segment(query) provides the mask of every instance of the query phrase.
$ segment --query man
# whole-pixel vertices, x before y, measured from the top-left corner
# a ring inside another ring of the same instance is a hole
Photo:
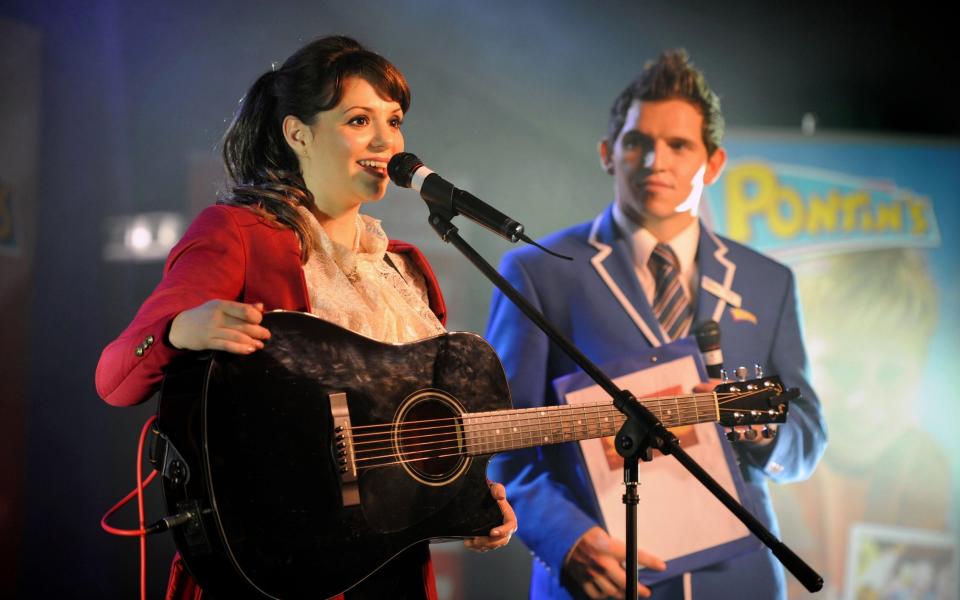
[[[727,156],[720,143],[724,126],[718,99],[682,51],[666,52],[627,87],[612,107],[607,137],[598,144],[602,167],[614,178],[614,203],[594,220],[547,237],[543,244],[576,260],[560,261],[529,247],[508,253],[500,267],[505,276],[598,365],[689,335],[692,323],[713,318],[719,323],[727,366],[763,364],[768,372],[780,375],[787,387],[799,387],[803,397],[791,404],[788,420],[773,439],[736,442],[734,450],[750,496],[764,524],[776,533],[777,527],[767,490],[767,479],[782,482],[806,478],[817,464],[826,443],[825,425],[818,401],[805,378],[806,358],[800,334],[794,276],[785,266],[710,231],[697,217],[703,187],[717,181]],[[491,476],[505,482],[521,525],[518,533],[535,555],[530,592],[531,598],[620,597],[625,596],[625,546],[620,532],[605,532],[579,444],[563,444],[500,455],[493,460]],[[516,406],[527,407],[558,403],[551,382],[576,370],[575,364],[558,350],[504,297],[495,293],[487,335],[504,362]],[[640,585],[640,595],[661,598],[785,598],[785,572],[765,548],[647,588]],[[662,560],[641,549],[638,559],[641,566],[664,569]]]

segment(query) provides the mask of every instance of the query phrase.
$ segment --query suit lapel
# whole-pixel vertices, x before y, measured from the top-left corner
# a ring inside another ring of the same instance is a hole
[[[719,323],[728,304],[739,308],[741,298],[732,288],[737,267],[727,255],[728,248],[719,237],[701,222],[701,231],[697,257],[700,281],[698,287],[697,308],[695,322],[713,320]]]
[[[667,342],[661,327],[640,287],[633,263],[633,253],[630,244],[615,225],[611,205],[594,220],[590,233],[589,242],[596,252],[590,261],[608,290],[634,323],[651,346],[658,347]],[[720,322],[728,306],[739,307],[741,298],[732,288],[737,266],[728,256],[728,247],[717,235],[701,222],[697,256],[699,276],[695,323],[707,320]]]
[[[633,264],[633,254],[629,241],[625,239],[616,226],[613,217],[611,205],[594,220],[588,242],[596,251],[590,262],[611,294],[631,319],[652,347],[658,347],[666,342],[662,329],[641,289]]]

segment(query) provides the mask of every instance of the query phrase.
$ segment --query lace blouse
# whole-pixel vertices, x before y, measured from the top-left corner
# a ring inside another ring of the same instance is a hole
[[[428,305],[426,281],[417,268],[400,255],[389,252],[390,263],[385,258],[388,239],[377,219],[364,215],[357,215],[357,233],[353,248],[348,248],[332,240],[308,209],[299,207],[312,230],[314,244],[307,262],[303,268],[313,314],[356,333],[386,343],[406,343],[443,333],[445,329]]]

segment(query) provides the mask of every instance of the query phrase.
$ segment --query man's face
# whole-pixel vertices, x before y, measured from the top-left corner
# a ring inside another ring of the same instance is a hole
[[[624,125],[611,148],[606,140],[602,141],[599,148],[602,165],[615,177],[615,200],[626,216],[654,232],[663,231],[675,234],[696,218],[703,186],[713,183],[719,175],[726,158],[725,152],[719,147],[709,158],[702,136],[703,116],[695,106],[684,100],[672,99],[659,101],[634,101],[629,108]]]

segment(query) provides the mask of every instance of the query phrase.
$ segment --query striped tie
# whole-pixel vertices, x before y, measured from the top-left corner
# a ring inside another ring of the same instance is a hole
[[[693,318],[692,310],[680,281],[680,275],[678,261],[670,246],[659,242],[655,248],[649,260],[649,267],[655,279],[655,291],[653,303],[653,310],[670,340],[674,340],[686,331]]]

